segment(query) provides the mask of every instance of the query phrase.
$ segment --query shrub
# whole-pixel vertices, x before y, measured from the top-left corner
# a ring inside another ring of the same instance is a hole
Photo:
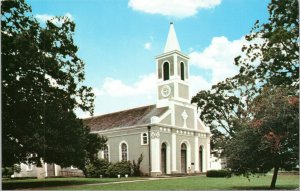
[[[2,167],[2,177],[10,178],[11,176],[11,174],[12,176],[15,171],[17,173],[21,172],[21,168],[20,165],[14,164],[16,165],[14,165],[11,167]]]
[[[112,177],[116,177],[118,175],[125,176],[125,174],[131,175],[132,173],[131,174],[132,169],[132,165],[130,161],[120,161],[122,162],[118,162],[114,164],[111,164],[108,168],[107,172],[108,176]]]
[[[228,177],[230,176],[230,172],[226,170],[210,170],[206,172],[206,176],[209,177]]]
[[[5,167],[3,168],[2,169],[2,177],[10,177],[13,173],[13,168],[11,167]]]
[[[103,159],[97,159],[90,163],[85,166],[84,173],[86,177],[100,177],[100,175],[107,176],[107,170],[110,165],[110,164],[107,160]]]
[[[133,176],[140,176],[141,175],[140,166],[141,163],[143,159],[143,152],[138,159],[138,161],[136,164],[134,160],[133,161],[132,167],[133,169]]]

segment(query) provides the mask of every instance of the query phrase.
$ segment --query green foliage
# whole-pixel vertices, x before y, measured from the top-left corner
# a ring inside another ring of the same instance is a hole
[[[2,149],[2,166],[12,166],[13,164],[29,162],[40,165],[41,157],[45,163],[55,163],[65,167],[73,165],[82,168],[84,165],[87,152],[86,150],[86,143],[90,138],[87,133],[89,130],[84,127],[82,121],[76,117],[74,110],[79,109],[93,113],[93,106],[94,96],[90,87],[82,85],[84,78],[84,63],[77,55],[78,47],[74,44],[73,35],[75,31],[75,23],[66,17],[56,17],[58,22],[47,21],[43,26],[33,17],[30,6],[23,1],[25,0],[1,1],[1,37],[2,77],[1,81],[2,89]]]
[[[230,175],[231,175],[229,171],[225,170],[210,170],[206,172],[206,176],[209,177],[230,177]]]
[[[17,173],[21,172],[21,168],[20,165],[15,165],[17,164],[13,165],[12,167],[3,167],[2,170],[2,177],[9,178],[14,174],[15,171]]]
[[[101,174],[103,177],[107,176],[107,171],[109,166],[111,165],[107,160],[103,159],[97,159],[93,161],[93,162],[86,165],[84,171],[85,176],[91,178],[91,177],[98,178],[99,178]]]
[[[211,129],[213,135],[211,144],[213,148],[222,148],[231,137],[235,136],[235,132],[240,130],[242,121],[249,116],[248,108],[251,103],[261,92],[264,86],[273,87],[282,86],[292,86],[297,89],[299,82],[299,49],[298,38],[299,30],[298,25],[299,21],[298,8],[298,1],[294,0],[290,1],[286,0],[272,0],[269,6],[269,21],[265,23],[261,24],[257,21],[250,34],[246,36],[246,40],[250,42],[242,48],[243,54],[235,58],[235,64],[240,67],[240,71],[238,75],[229,78],[213,86],[211,90],[205,91],[200,91],[197,95],[192,98],[192,102],[197,104],[201,111],[200,117]]]
[[[85,150],[87,154],[86,155],[86,163],[93,163],[93,162],[98,160],[97,153],[101,150],[99,149],[103,149],[106,144],[107,140],[107,138],[94,133],[90,133],[90,131],[88,127],[85,127],[85,133],[86,137]]]
[[[130,175],[132,174],[132,165],[130,161],[120,161],[122,162],[118,162],[109,166],[107,172],[108,176],[111,177],[117,177],[118,175],[125,176],[125,174]]]
[[[296,96],[293,88],[280,88],[272,89],[265,87],[260,95],[255,98],[249,109],[252,117],[249,120],[245,121],[243,130],[236,133],[236,136],[229,141],[225,148],[225,152],[227,159],[227,165],[233,173],[238,175],[242,174],[248,178],[250,174],[259,173],[265,173],[274,168],[274,173],[271,188],[275,188],[276,179],[279,168],[287,170],[292,170],[299,162],[299,99],[297,94]]]
[[[211,141],[211,149],[218,149],[223,147],[228,139],[234,136],[235,132],[239,127],[239,119],[245,118],[247,114],[245,111],[245,107],[247,103],[240,99],[235,88],[236,88],[236,80],[226,79],[226,81],[220,82],[216,85],[212,86],[212,90],[204,90],[200,91],[197,95],[192,98],[192,103],[197,103],[197,107],[201,109],[200,118],[210,129],[212,134]]]
[[[235,58],[235,65],[240,67],[239,74],[217,84],[207,91],[200,91],[192,100],[201,110],[200,118],[210,127],[213,134],[211,144],[213,148],[219,149],[226,146],[225,151],[232,171],[236,174],[243,174],[248,177],[250,174],[259,172],[264,173],[274,168],[274,176],[271,184],[271,188],[275,188],[277,173],[279,168],[291,169],[298,161],[298,141],[299,137],[298,126],[299,113],[297,107],[289,105],[287,99],[293,99],[295,103],[299,84],[299,15],[298,10],[299,6],[297,0],[272,0],[268,6],[269,16],[269,20],[262,24],[258,21],[255,24],[249,35],[246,36],[247,44],[242,47],[243,54]]]
[[[2,177],[9,177],[9,179],[14,172],[12,167],[5,167],[3,168],[2,169]]]
[[[257,21],[250,34],[246,36],[246,40],[250,42],[250,44],[244,46],[242,49],[246,56],[238,56],[234,63],[240,67],[240,75],[248,78],[246,80],[240,79],[241,84],[253,85],[258,83],[263,84],[267,84],[268,86],[289,85],[298,85],[294,82],[299,82],[299,46],[298,42],[299,28],[299,15],[298,10],[299,6],[297,0],[272,0],[268,7],[269,13],[269,22],[261,24]],[[254,64],[256,62],[260,63],[258,65]]]
[[[118,162],[113,164],[108,162],[107,160],[95,158],[92,160],[88,160],[88,161],[83,171],[86,177],[100,177],[101,174],[104,178],[106,176],[113,177],[117,177],[118,175],[125,176],[125,174],[129,175],[137,176],[141,176],[140,165],[143,160],[143,155],[142,153],[138,159],[137,164],[133,159],[133,164],[129,161],[124,161]]]
[[[143,153],[141,153],[139,158],[138,159],[137,164],[134,159],[132,165],[133,172],[133,176],[141,176],[140,165],[143,160]]]

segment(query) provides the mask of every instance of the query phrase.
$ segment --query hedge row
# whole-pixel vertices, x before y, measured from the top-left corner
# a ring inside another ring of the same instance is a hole
[[[229,171],[225,170],[210,170],[206,172],[206,176],[209,177],[229,177],[231,175]]]
[[[106,160],[102,159],[98,159],[90,163],[85,166],[84,173],[86,177],[100,177],[102,174],[102,177],[117,177],[118,175],[125,176],[126,174],[129,176],[140,176],[141,174],[140,169],[140,165],[143,159],[143,155],[141,154],[139,158],[137,164],[133,159],[133,164],[129,161],[122,161],[114,163],[110,163]]]

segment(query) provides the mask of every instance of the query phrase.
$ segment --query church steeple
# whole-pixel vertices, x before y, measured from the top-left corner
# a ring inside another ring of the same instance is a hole
[[[189,89],[189,82],[188,84],[189,72],[188,61],[189,57],[181,52],[180,48],[175,31],[173,23],[171,21],[167,39],[163,54],[156,57],[157,73],[157,77],[158,77],[157,81],[158,97],[157,107],[162,107],[167,105],[173,101],[178,101],[182,103],[186,104],[190,102]]]
[[[174,27],[173,22],[170,22],[170,26],[168,35],[166,44],[164,49],[164,53],[169,52],[175,50],[181,51],[180,48],[179,42],[178,42],[176,34]]]

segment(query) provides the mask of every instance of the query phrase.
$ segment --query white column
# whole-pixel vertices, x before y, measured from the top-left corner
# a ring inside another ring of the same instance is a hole
[[[45,177],[48,177],[47,167],[47,163],[44,163],[45,167]]]
[[[54,164],[54,168],[55,176],[58,176],[58,173],[57,166],[58,165]]]
[[[192,150],[191,145],[188,141],[187,146],[187,160],[186,158],[187,166],[187,172],[190,173],[191,173],[191,169],[192,171],[191,166],[191,148]]]
[[[206,162],[207,160],[206,165],[206,171],[210,170],[210,143],[208,138],[208,142],[206,148]]]
[[[176,144],[177,146],[176,139],[176,135],[174,131],[172,134],[172,140],[171,144],[172,152],[172,171],[175,172],[177,171],[177,167],[176,166],[177,162],[176,149]]]
[[[173,64],[174,68],[174,77],[176,78],[180,78],[180,76],[178,76],[178,71],[177,62],[178,58],[177,60],[177,55],[175,54],[173,54],[173,58],[174,60]],[[175,95],[178,96],[178,95],[179,94]]]
[[[167,147],[167,153],[166,151],[167,157],[167,168],[166,171],[167,169],[167,174],[171,174],[171,147],[169,144]]]
[[[160,134],[159,131],[152,131],[151,134],[151,173],[157,174],[161,173],[160,166],[160,142],[159,138]]]
[[[195,142],[194,140],[194,154],[195,156],[194,161],[195,161],[194,163],[195,167],[194,165],[195,169],[194,167],[195,172],[199,172],[199,139],[197,135],[197,133],[194,138]]]

